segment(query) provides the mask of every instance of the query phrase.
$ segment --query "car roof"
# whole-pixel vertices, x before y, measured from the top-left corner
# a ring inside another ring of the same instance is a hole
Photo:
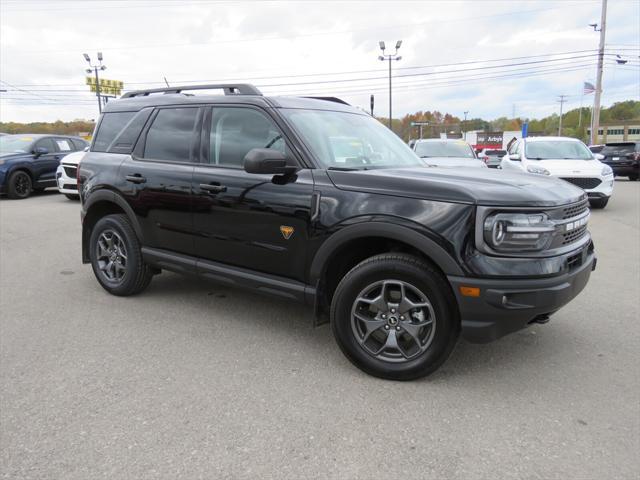
[[[435,138],[431,138],[429,139],[420,139],[416,140],[416,143],[425,143],[430,142],[428,143],[439,142],[459,142],[468,143],[463,139],[457,139],[449,138],[445,139]]]
[[[578,139],[572,138],[572,137],[550,136],[541,136],[537,137],[527,137],[522,140],[524,140],[528,142],[547,141],[567,141],[582,142]]]
[[[285,96],[275,96],[271,97],[259,95],[193,95],[181,93],[166,93],[143,96],[126,97],[109,102],[102,111],[106,113],[114,112],[137,111],[149,107],[180,105],[225,104],[240,104],[253,105],[268,108],[292,108],[336,111],[340,111],[365,115],[366,113],[333,97],[321,98]]]

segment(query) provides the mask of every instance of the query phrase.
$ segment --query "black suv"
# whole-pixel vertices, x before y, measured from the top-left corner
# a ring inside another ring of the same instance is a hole
[[[640,176],[640,142],[618,142],[614,143],[607,143],[599,153],[604,157],[600,160],[611,167],[615,176],[627,176],[632,181],[637,181]]]
[[[487,342],[536,322],[543,323],[584,288],[596,261],[587,223],[589,217],[588,200],[582,190],[558,179],[485,169],[457,170],[428,167],[398,137],[371,116],[335,98],[264,97],[251,85],[206,85],[131,92],[108,104],[98,124],[91,149],[81,161],[78,176],[82,204],[83,262],[90,263],[100,284],[113,295],[138,294],[162,269],[190,274],[308,304],[315,309],[317,324],[329,317],[335,338],[345,355],[362,370],[379,377],[412,380],[436,370],[449,356],[460,333],[472,341]],[[191,95],[184,91],[222,88],[226,95]]]

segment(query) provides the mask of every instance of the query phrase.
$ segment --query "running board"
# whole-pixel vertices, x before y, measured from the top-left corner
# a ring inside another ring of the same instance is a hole
[[[142,253],[145,263],[155,267],[185,274],[191,274],[233,287],[241,288],[272,296],[276,296],[312,305],[315,303],[316,289],[301,282],[283,277],[277,276],[194,257],[154,248],[142,247]]]

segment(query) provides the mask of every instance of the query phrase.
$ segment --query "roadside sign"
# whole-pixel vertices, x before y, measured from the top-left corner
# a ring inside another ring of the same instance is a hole
[[[108,95],[119,96],[124,86],[123,81],[106,79],[99,79],[100,92],[101,94]],[[86,76],[86,83],[89,87],[91,92],[97,92],[96,78],[92,76]]]

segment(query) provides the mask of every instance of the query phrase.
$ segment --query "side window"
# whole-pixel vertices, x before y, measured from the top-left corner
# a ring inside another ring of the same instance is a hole
[[[74,150],[75,150],[71,141],[72,140],[61,138],[56,138],[55,141],[60,152],[70,152]]]
[[[35,147],[36,148],[38,148],[43,147],[47,149],[49,153],[53,153],[56,152],[56,147],[52,138],[43,138],[36,142]]]
[[[212,117],[209,144],[209,164],[235,168],[242,168],[245,155],[254,148],[269,148],[285,153],[286,148],[284,139],[278,128],[273,121],[263,114],[250,108],[214,107]]]
[[[157,115],[147,133],[144,151],[144,157],[149,159],[179,162],[189,162],[192,143],[198,108],[168,108],[159,110]]]
[[[135,112],[116,112],[112,113],[104,113],[100,123],[92,147],[92,151],[102,152],[106,152],[109,147],[118,134],[129,121],[134,116]]]
[[[71,139],[71,140],[73,144],[75,152],[76,151],[84,150],[84,147],[85,149],[87,145],[84,141],[77,139]]]

